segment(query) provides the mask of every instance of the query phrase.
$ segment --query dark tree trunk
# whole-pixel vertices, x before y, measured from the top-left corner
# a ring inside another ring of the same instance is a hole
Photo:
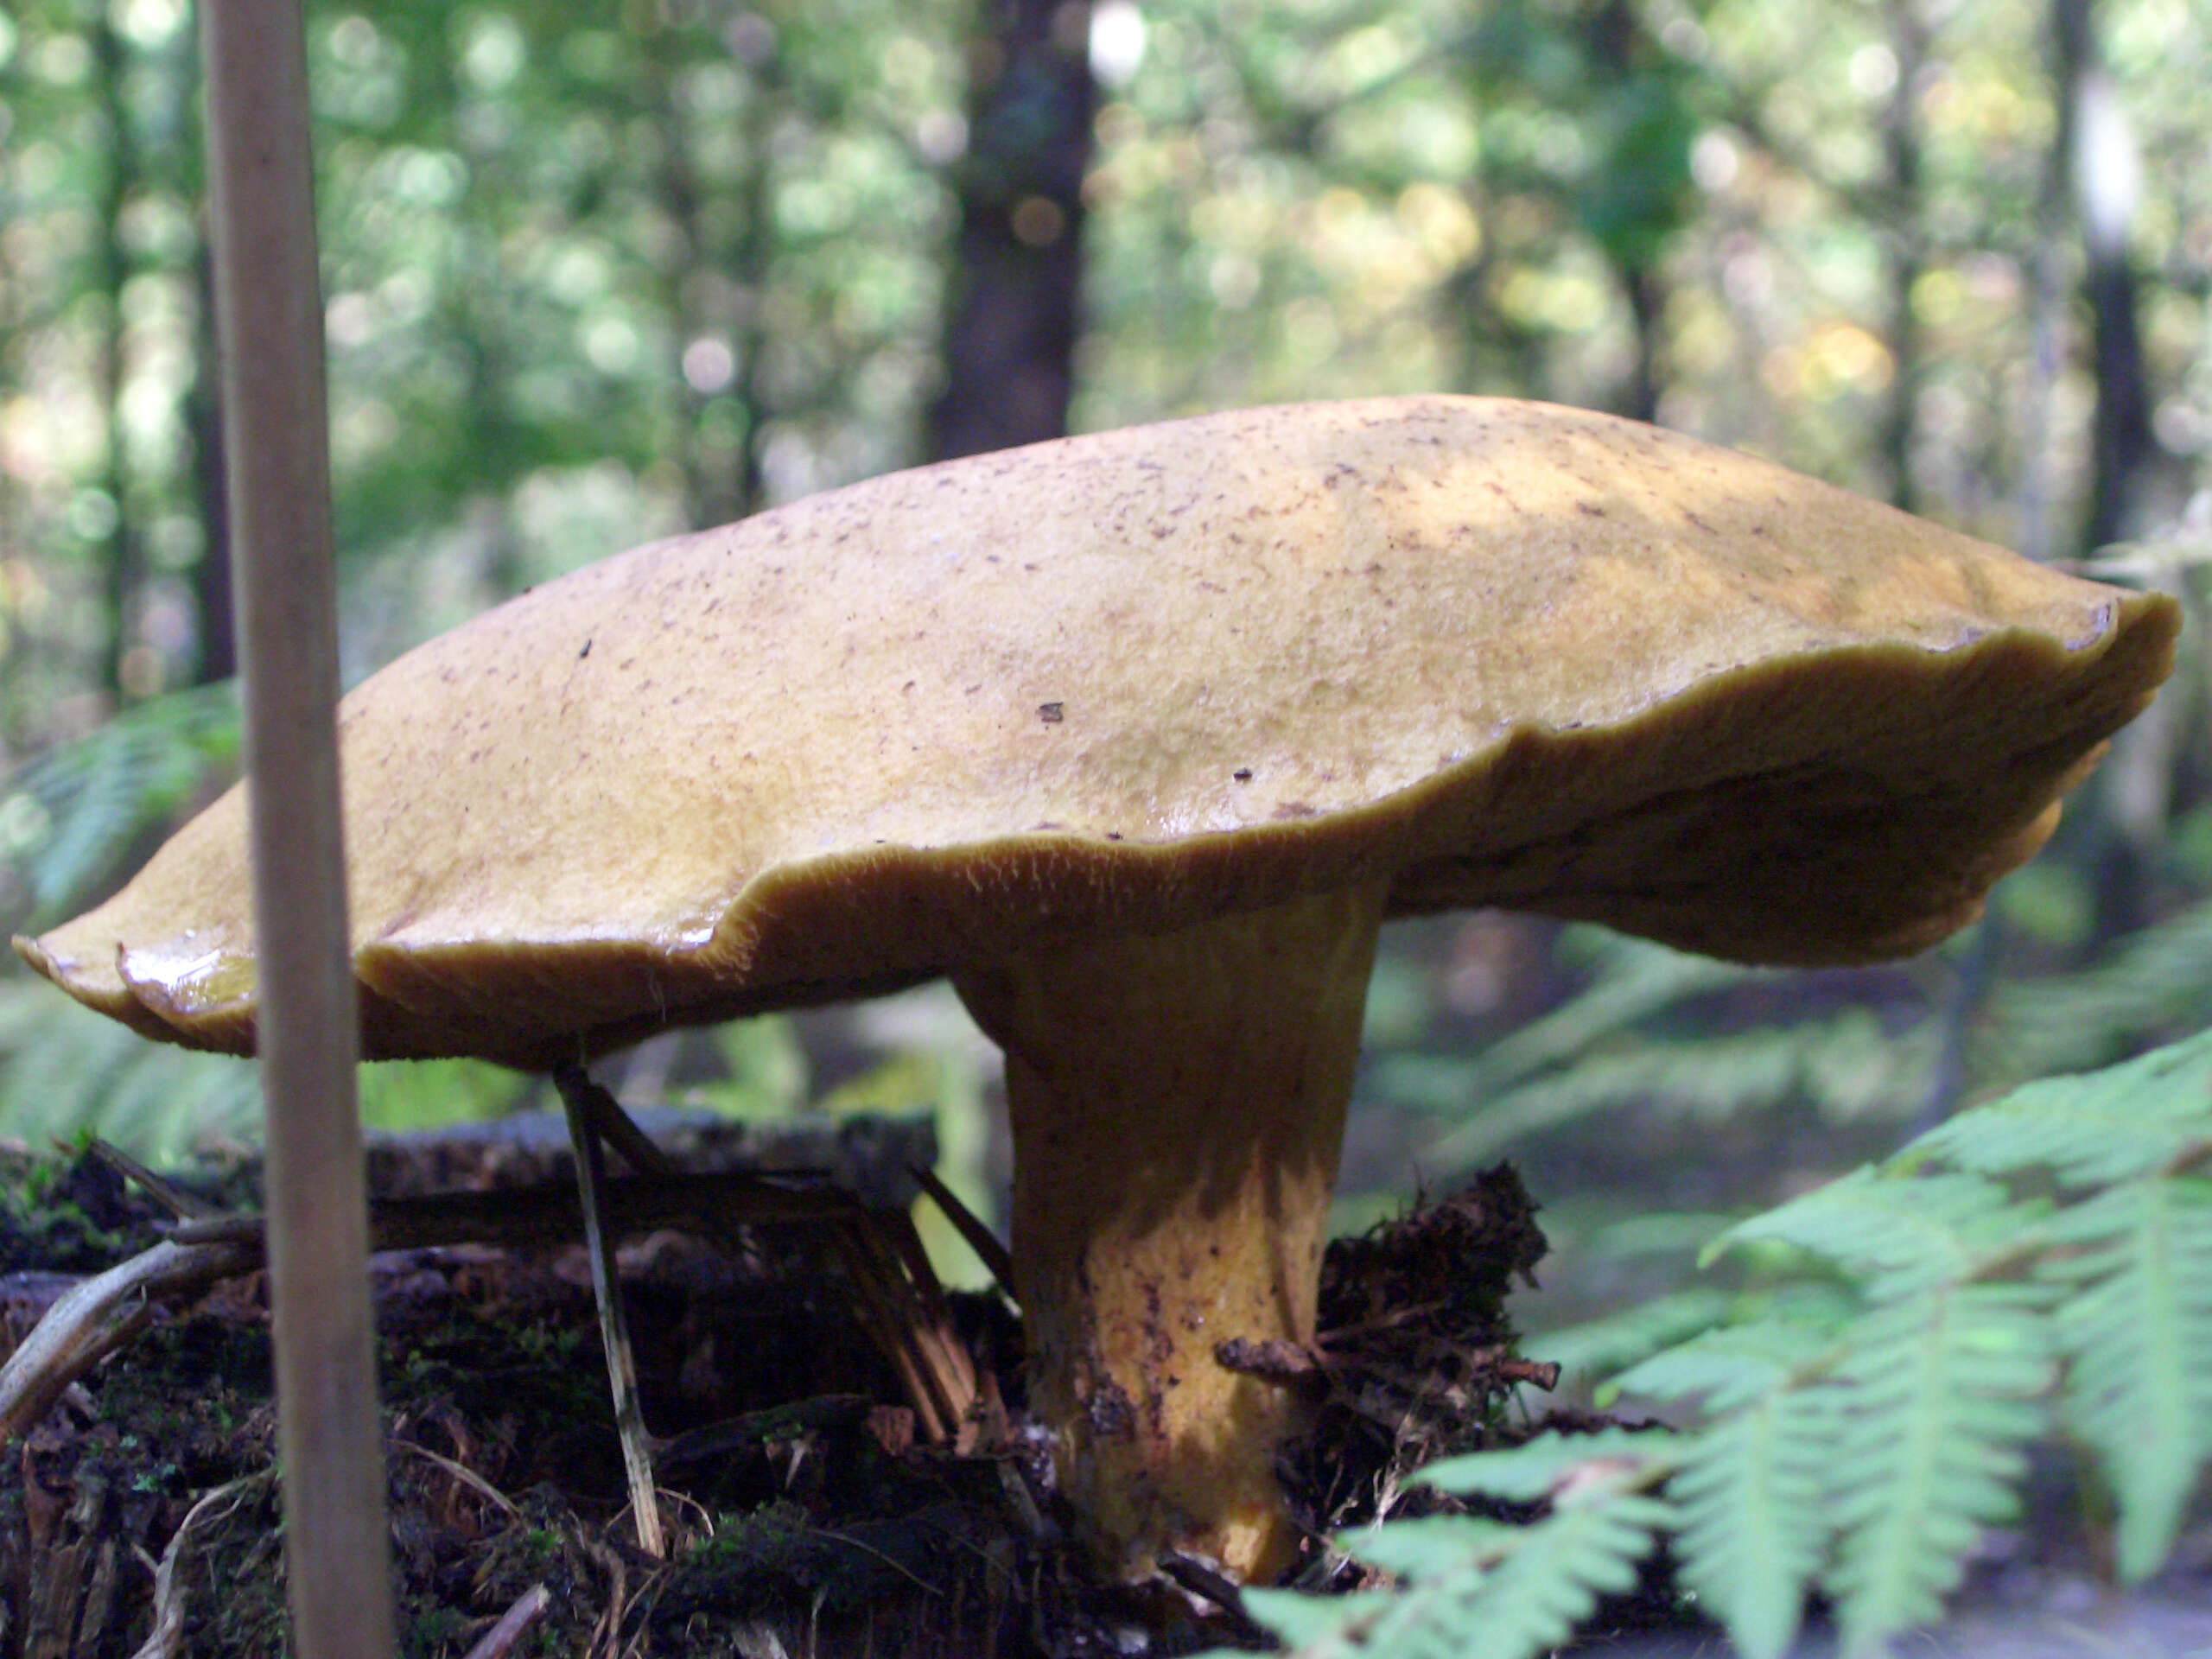
[[[2099,48],[2092,0],[2052,0],[2053,87],[2060,116],[2055,142],[2055,178],[2071,187],[2085,257],[2082,292],[2090,313],[2095,391],[2092,477],[2079,543],[2084,551],[2139,532],[2157,452],[2151,427],[2149,389],[2136,308],[2136,276],[2126,247],[2136,188],[2126,130]],[[2088,834],[2096,905],[2090,950],[2100,951],[2149,919],[2149,884],[2157,848],[2165,830],[2163,778],[2175,760],[2156,722],[2123,734],[2100,778],[2099,810]]]
[[[944,459],[1055,437],[1066,430],[1080,304],[1082,184],[1089,162],[1096,92],[1087,56],[1088,6],[1077,0],[994,0],[971,54],[970,147],[960,172],[961,217],[945,343],[946,387],[929,411],[929,445],[934,458]]]
[[[187,397],[187,421],[191,440],[202,543],[193,581],[198,656],[192,683],[207,684],[234,677],[238,670],[231,574],[226,467],[213,321],[214,310],[211,254],[203,243],[200,258],[194,378]]]
[[[1616,412],[1644,422],[1656,421],[1668,375],[1665,312],[1670,294],[1661,260],[1666,233],[1649,234],[1656,225],[1679,220],[1679,215],[1656,200],[1644,205],[1652,219],[1641,228],[1647,233],[1603,238],[1628,305],[1635,344],[1628,379],[1616,403]],[[1637,8],[1625,0],[1605,0],[1591,21],[1589,40],[1599,90],[1615,97],[1648,74],[1654,48]]]
[[[1890,291],[1888,342],[1895,367],[1881,428],[1881,449],[1890,476],[1890,501],[1907,512],[1917,511],[1919,497],[1914,470],[1920,392],[1925,375],[1920,328],[1913,307],[1913,292],[1927,264],[1922,227],[1920,99],[1929,42],[1928,29],[1916,0],[1897,0],[1889,7],[1889,35],[1897,66],[1897,79],[1882,122],[1886,174],[1882,192]]]
[[[2094,0],[2055,0],[2052,16],[2060,124],[2057,142],[2082,211],[2085,266],[2083,292],[2092,318],[2095,405],[2092,484],[2082,540],[2089,549],[2140,532],[2144,492],[2158,454],[2152,427],[2149,388],[2138,314],[2137,280],[2126,239],[2134,205],[2132,182],[2122,178],[2133,158],[2111,152],[2105,140],[2126,140],[2094,31]]]
[[[102,671],[105,683],[118,706],[136,699],[129,659],[132,646],[132,620],[143,576],[124,449],[123,400],[126,377],[124,291],[130,274],[130,260],[122,238],[122,219],[137,178],[137,148],[124,85],[129,71],[122,41],[102,13],[92,30],[98,70],[102,118],[107,141],[106,165],[98,207],[97,283],[105,304],[99,372],[107,438],[99,486],[112,503],[113,517],[106,533],[105,599],[108,636]]]
[[[1648,423],[1656,421],[1664,383],[1664,310],[1668,296],[1666,283],[1656,269],[1646,265],[1624,268],[1622,276],[1630,307],[1636,344],[1634,359],[1621,413],[1630,418]]]

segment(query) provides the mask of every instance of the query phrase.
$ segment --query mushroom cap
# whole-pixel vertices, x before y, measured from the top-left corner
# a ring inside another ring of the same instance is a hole
[[[1075,438],[893,474],[606,561],[535,589],[399,658],[345,698],[340,716],[354,955],[371,1058],[474,1054],[531,1066],[605,1050],[662,1027],[880,992],[1090,932],[1154,931],[1353,881],[1388,880],[1393,915],[1492,904],[1585,919],[1745,963],[1844,963],[1914,952],[1971,919],[1993,881],[2034,852],[2107,737],[2144,707],[2170,668],[2177,615],[2171,601],[2086,582],[1744,454],[1594,413],[1503,401],[1432,397],[1253,410]],[[110,902],[19,950],[72,995],[152,1034],[212,1049],[251,1049],[256,982],[242,791],[190,823]]]

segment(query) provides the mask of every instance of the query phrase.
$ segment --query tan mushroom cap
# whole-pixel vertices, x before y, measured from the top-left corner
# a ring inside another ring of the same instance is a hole
[[[474,1053],[530,1065],[605,1049],[662,1026],[883,990],[1088,932],[1151,932],[1349,883],[1385,881],[1390,914],[1493,904],[1586,919],[1745,962],[1848,963],[1916,950],[1972,918],[1991,883],[2039,845],[2066,791],[2169,670],[2177,621],[2170,601],[2083,582],[1745,455],[1596,414],[1493,400],[1422,397],[1244,411],[1064,441],[887,476],[597,564],[522,596],[397,661],[346,697],[341,715],[354,934],[367,1052],[380,1058]],[[77,997],[154,1034],[216,1049],[250,1049],[256,995],[242,800],[235,790],[188,827],[112,901],[19,950]]]

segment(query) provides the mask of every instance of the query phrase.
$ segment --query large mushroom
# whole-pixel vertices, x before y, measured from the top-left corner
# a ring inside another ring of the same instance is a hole
[[[945,975],[1005,1053],[1017,1157],[1012,1241],[1035,1408],[1056,1433],[1058,1475],[1112,1568],[1135,1576],[1170,1544],[1264,1576],[1293,1546],[1272,1465],[1298,1410],[1288,1391],[1216,1360],[1226,1339],[1313,1339],[1318,1262],[1378,925],[1387,917],[1492,905],[1590,920],[1744,963],[1847,964],[1918,951],[1975,916],[1992,882],[2036,851],[2071,788],[2169,670],[2177,615],[2170,601],[2089,584],[1744,455],[1595,414],[1497,401],[1422,397],[1233,413],[1051,443],[892,475],[600,563],[524,595],[395,662],[345,700],[342,728],[356,968],[371,1057],[484,1056],[531,1068],[592,1055],[666,1027],[874,994]],[[252,1048],[257,995],[241,798],[234,791],[178,834],[118,898],[19,950],[71,994],[156,1037],[238,1052]]]

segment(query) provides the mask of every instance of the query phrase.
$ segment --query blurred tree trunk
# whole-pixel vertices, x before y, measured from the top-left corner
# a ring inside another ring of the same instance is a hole
[[[2133,141],[2098,44],[2093,0],[2053,0],[2051,16],[2052,71],[2059,116],[2050,175],[2055,194],[2071,194],[2080,225],[2084,257],[2083,294],[2090,314],[2095,402],[2090,496],[2079,537],[2084,551],[2140,532],[2157,451],[2150,419],[2151,401],[2136,303],[2137,279],[2127,246],[2140,183]],[[2093,953],[2148,920],[2150,877],[2164,833],[2179,727],[2154,715],[2120,736],[2099,779],[2099,807],[2089,836],[2096,899]]]
[[[970,46],[969,149],[958,174],[961,209],[944,347],[946,386],[929,411],[929,445],[933,458],[944,459],[1055,437],[1066,432],[1080,315],[1082,185],[1089,164],[1096,92],[1088,60],[1089,6],[1081,0],[995,0],[982,10],[982,32]]]
[[[103,9],[94,13],[90,28],[106,151],[102,188],[95,209],[95,280],[104,310],[98,371],[105,428],[105,452],[99,486],[111,505],[104,537],[106,640],[101,679],[118,707],[135,700],[146,688],[131,665],[133,619],[143,574],[130,508],[123,414],[127,366],[124,292],[130,274],[130,260],[122,236],[122,218],[137,180],[137,145],[125,84],[129,70],[122,41]]]
[[[203,685],[233,677],[238,671],[231,575],[226,475],[214,333],[212,253],[203,241],[199,256],[194,378],[186,397],[186,423],[193,448],[194,479],[202,531],[200,553],[192,575],[198,652],[192,683]]]
[[[193,376],[185,391],[183,417],[191,452],[192,485],[202,541],[191,577],[197,656],[190,683],[204,686],[235,677],[238,671],[229,537],[227,480],[215,321],[213,252],[203,217],[194,260]],[[207,150],[200,124],[201,64],[197,50],[181,54],[180,73],[188,81],[179,98],[185,130],[175,148],[185,173],[179,188],[183,200],[204,202],[206,192],[201,164]]]
[[[774,251],[771,201],[773,129],[783,92],[782,44],[767,18],[748,13],[749,28],[734,32],[728,46],[746,73],[747,92],[742,118],[744,160],[735,235],[717,233],[694,161],[693,139],[679,96],[679,77],[690,60],[685,23],[675,16],[658,16],[648,37],[646,97],[662,152],[658,181],[664,211],[684,238],[682,257],[667,262],[664,300],[675,338],[687,521],[695,529],[734,521],[765,505],[760,449],[764,314]],[[728,368],[690,355],[694,341],[721,341],[729,348]]]
[[[1880,431],[1881,455],[1890,476],[1890,501],[1907,512],[1917,512],[1920,496],[1915,475],[1919,403],[1925,370],[1918,319],[1914,308],[1915,290],[1925,269],[1927,252],[1922,226],[1921,135],[1919,104],[1929,44],[1929,32],[1916,0],[1892,0],[1886,9],[1890,48],[1894,57],[1896,78],[1882,121],[1886,175],[1877,200],[1879,211],[1876,228],[1885,245],[1889,267],[1888,343],[1894,365]]]
[[[2059,112],[2058,153],[2080,212],[2085,260],[2084,292],[2092,320],[2096,409],[2094,427],[2094,469],[2083,541],[2091,549],[2140,532],[2144,491],[2157,454],[2137,304],[2137,276],[2126,245],[2139,193],[2139,167],[2128,128],[2096,39],[2093,0],[2055,0],[2052,15],[2054,66]]]
[[[1660,265],[1666,238],[1664,232],[1640,226],[1646,234],[1600,234],[1599,240],[1613,260],[1629,307],[1634,346],[1630,374],[1616,412],[1638,421],[1655,422],[1665,379],[1665,312],[1669,292]],[[1636,9],[1625,0],[1604,0],[1592,22],[1590,35],[1592,61],[1599,86],[1617,89],[1631,86],[1648,73],[1653,48]],[[1660,203],[1646,203],[1646,211],[1659,217]]]

